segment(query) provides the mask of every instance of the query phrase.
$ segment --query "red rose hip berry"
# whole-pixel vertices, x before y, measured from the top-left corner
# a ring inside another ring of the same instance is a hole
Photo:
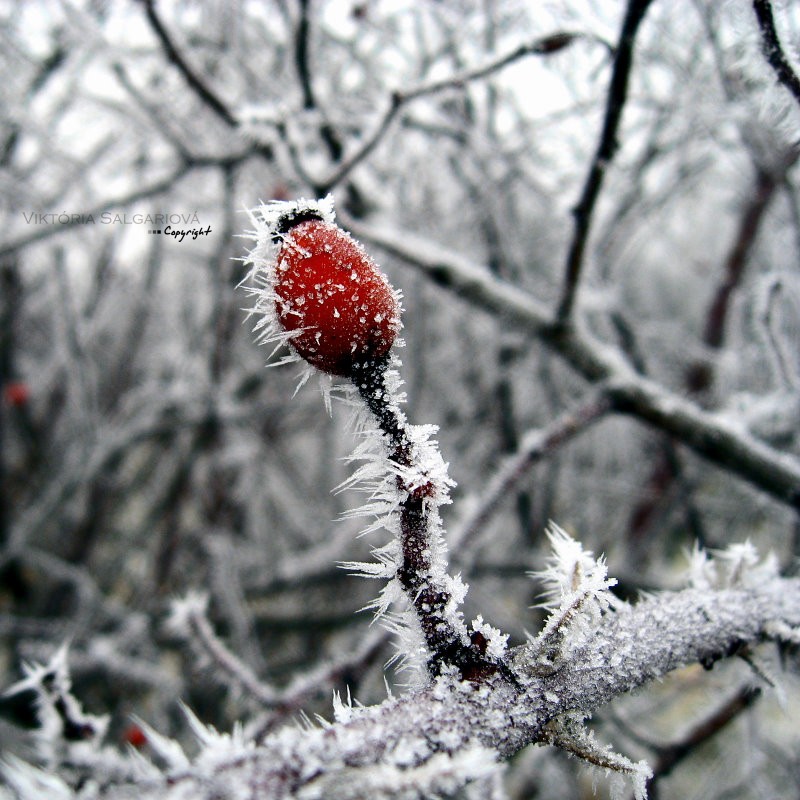
[[[278,321],[285,331],[292,333],[291,344],[297,353],[313,366],[327,373],[345,377],[352,376],[353,366],[382,358],[392,347],[400,327],[400,307],[394,291],[386,278],[359,244],[334,224],[310,218],[292,226],[284,233],[276,261],[274,289]]]

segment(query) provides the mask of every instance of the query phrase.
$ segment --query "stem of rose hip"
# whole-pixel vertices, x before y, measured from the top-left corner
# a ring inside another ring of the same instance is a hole
[[[436,490],[430,480],[408,486],[401,474],[396,478],[398,490],[405,496],[399,508],[402,562],[397,571],[397,577],[416,611],[429,652],[428,669],[432,675],[440,674],[445,665],[454,665],[459,669],[463,679],[479,683],[502,668],[486,657],[487,641],[480,633],[473,633],[468,644],[463,633],[458,630],[445,612],[453,597],[445,588],[434,585],[431,558],[433,535],[429,500]],[[353,364],[351,380],[387,438],[389,460],[406,469],[413,467],[415,454],[403,417],[395,405],[390,402],[385,379],[390,360],[388,356]]]

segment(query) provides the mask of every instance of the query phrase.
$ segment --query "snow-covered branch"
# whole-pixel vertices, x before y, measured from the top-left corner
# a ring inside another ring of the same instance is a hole
[[[614,350],[601,342],[579,322],[564,325],[553,319],[544,305],[518,287],[513,287],[492,275],[489,271],[429,241],[375,226],[347,222],[359,236],[422,272],[437,284],[447,288],[471,304],[498,316],[539,340],[559,355],[577,372],[591,382],[608,381],[615,410],[635,417],[668,433],[703,457],[735,474],[784,503],[796,508],[800,507],[800,464],[794,457],[780,452],[752,436],[744,426],[734,424],[723,416],[706,411],[667,388],[639,374]]]
[[[245,741],[241,734],[221,735],[192,721],[201,747],[195,759],[176,756],[176,745],[151,736],[152,750],[172,766],[160,771],[137,755],[139,774],[129,764],[128,775],[92,785],[80,798],[139,798],[145,800],[211,799],[221,797],[254,798],[422,798],[434,793],[449,794],[498,768],[498,762],[532,743],[555,743],[597,764],[632,773],[641,788],[649,770],[602,748],[588,750],[594,740],[577,722],[617,696],[650,682],[683,665],[699,662],[707,666],[759,642],[795,632],[800,624],[800,580],[778,578],[768,567],[729,561],[724,588],[694,588],[659,595],[630,606],[617,603],[596,618],[577,606],[570,636],[578,636],[561,659],[543,658],[542,638],[509,651],[510,674],[497,673],[482,682],[462,681],[457,674],[442,674],[423,688],[366,709],[335,699],[335,721],[304,729],[286,728],[268,736],[260,746]],[[16,763],[6,771],[20,798],[30,798],[44,776]],[[81,759],[70,753],[73,770],[106,768],[123,758],[118,753],[82,751]],[[78,798],[65,776],[50,778],[59,798]],[[575,593],[567,592],[563,602],[574,603]],[[48,670],[31,670],[31,677]]]
[[[208,597],[197,593],[190,593],[187,597],[174,601],[167,627],[186,642],[193,654],[200,662],[213,665],[218,681],[236,690],[241,690],[256,701],[265,714],[248,727],[248,731],[256,742],[281,723],[287,715],[302,710],[303,703],[323,689],[327,690],[341,674],[361,668],[374,659],[386,643],[388,636],[386,631],[377,629],[365,636],[359,646],[337,659],[324,661],[306,674],[297,676],[287,687],[280,689],[260,680],[249,666],[230,650],[216,634],[207,615]]]
[[[0,122],[0,500],[0,800],[406,798],[578,800],[588,788],[567,752],[645,794],[649,760],[655,780],[691,750],[694,756],[653,790],[666,798],[796,796],[797,726],[773,723],[776,699],[796,713],[800,591],[790,568],[800,549],[800,380],[795,352],[800,308],[800,200],[792,185],[797,167],[797,12],[778,2],[722,3],[320,3],[190,3],[27,0],[0,25],[8,67]],[[258,332],[302,372],[263,369],[268,356],[239,321],[241,264],[259,260],[253,294]],[[718,555],[693,554],[693,588],[672,594],[676,554],[697,539]],[[725,784],[708,791],[696,781],[710,736]],[[333,223],[332,197],[298,206],[297,197],[329,192],[370,254]],[[252,214],[257,248],[248,255],[235,212],[264,199]],[[541,533],[551,517],[577,533],[583,545],[552,527],[553,560],[547,560]],[[400,299],[388,277],[404,282],[409,348],[401,349]],[[785,642],[780,681],[761,658],[775,655],[769,639]],[[634,696],[613,700],[682,664],[694,665]],[[749,708],[756,680],[778,687]],[[760,566],[747,535],[775,559]],[[702,671],[729,653],[738,657],[709,676]],[[750,736],[720,730],[735,716]],[[309,378],[323,393],[291,394]],[[549,607],[529,612],[546,585]],[[610,700],[592,731],[585,719]]]

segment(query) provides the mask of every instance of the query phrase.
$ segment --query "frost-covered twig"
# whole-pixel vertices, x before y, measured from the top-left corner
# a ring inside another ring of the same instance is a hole
[[[308,110],[319,109],[319,104],[313,87],[310,55],[312,51],[311,40],[310,0],[299,0],[300,16],[295,30],[294,45],[294,58],[300,81],[304,109]],[[330,159],[334,162],[341,161],[343,150],[343,145],[339,136],[335,129],[328,121],[321,119],[319,126],[319,133],[326,146]],[[318,184],[312,184],[317,194],[322,195],[327,194],[328,189]],[[359,192],[355,187],[350,186],[350,192]]]
[[[597,558],[555,524],[551,523],[547,533],[553,552],[544,570],[531,573],[532,577],[541,581],[545,588],[543,605],[552,611],[540,633],[531,643],[536,653],[535,669],[542,675],[557,671],[591,635],[602,615],[616,608],[621,604],[608,590],[618,581],[608,578],[604,557]]]
[[[522,58],[532,55],[546,56],[558,52],[578,40],[583,39],[600,41],[611,51],[611,46],[595,35],[581,32],[559,31],[522,44],[480,66],[471,68],[450,76],[428,82],[400,93],[403,100],[411,100],[451,88],[462,88],[467,84],[488,77]]]
[[[513,677],[500,671],[483,683],[461,681],[454,675],[441,675],[428,685],[367,709],[336,701],[336,722],[306,729],[287,727],[269,736],[258,747],[247,743],[239,732],[227,737],[192,722],[202,746],[194,760],[179,754],[174,743],[154,741],[158,750],[170,756],[169,765],[160,775],[142,761],[139,778],[117,765],[114,777],[81,789],[81,800],[183,800],[212,800],[235,786],[238,797],[339,799],[370,796],[376,798],[421,797],[447,790],[450,794],[496,767],[496,760],[506,758],[529,744],[552,742],[612,768],[630,772],[631,762],[594,746],[589,735],[576,721],[616,697],[658,678],[677,667],[697,662],[710,663],[772,636],[772,631],[796,631],[800,625],[800,579],[779,579],[768,565],[745,568],[736,586],[730,586],[731,568],[722,571],[721,588],[695,588],[659,595],[632,606],[623,605],[599,615],[555,670],[541,668],[541,648],[535,643],[515,648],[508,655]],[[47,778],[58,785],[61,797],[71,800],[79,795],[69,787],[82,784],[80,777],[68,771]],[[13,764],[6,770],[19,779],[20,769],[34,787],[37,773]],[[33,792],[17,794],[23,800],[38,796]]]
[[[749,482],[778,500],[796,509],[800,508],[800,462],[792,455],[784,453],[753,437],[745,427],[726,417],[701,410],[697,405],[674,394],[663,386],[649,380],[636,378],[613,387],[612,393],[616,410],[636,417],[673,436],[701,456]]]
[[[282,690],[258,678],[250,667],[228,648],[215,632],[207,616],[207,597],[191,592],[187,597],[174,602],[168,625],[171,631],[185,639],[197,656],[214,666],[217,678],[243,690],[259,703],[263,709],[269,709],[269,713],[250,726],[253,738],[258,740],[275,727],[289,714],[301,710],[302,704],[324,689],[330,687],[345,673],[351,672],[372,661],[386,643],[387,633],[379,629],[366,636],[360,645],[340,658],[323,662],[307,673],[299,676]]]
[[[207,616],[208,596],[192,593],[184,599],[173,603],[172,613],[168,623],[170,630],[185,639],[207,660],[215,666],[219,674],[235,685],[241,688],[265,706],[273,706],[277,701],[279,694],[273,687],[259,680],[250,667],[229,650],[215,633]]]
[[[583,725],[583,718],[579,715],[566,714],[562,717],[554,719],[545,727],[546,737],[544,741],[560,747],[568,753],[581,759],[607,772],[613,772],[615,779],[612,790],[617,796],[622,797],[622,779],[625,775],[633,782],[635,800],[644,800],[647,796],[647,785],[652,776],[652,771],[646,763],[642,761],[635,763],[626,757],[615,752],[608,746],[599,745],[593,733]]]
[[[60,755],[58,744],[100,742],[105,735],[109,719],[86,714],[71,693],[71,683],[67,663],[68,649],[63,645],[46,665],[29,664],[24,667],[26,677],[6,691],[3,696],[8,697],[30,691],[36,696],[36,711],[39,722],[37,741],[40,757],[46,762],[56,764]]]
[[[309,671],[295,678],[281,693],[279,701],[271,713],[251,726],[253,739],[260,741],[277,727],[287,716],[298,712],[310,699],[342,681],[343,677],[361,673],[377,659],[388,643],[390,632],[382,628],[373,628],[355,648],[338,657],[324,661]]]

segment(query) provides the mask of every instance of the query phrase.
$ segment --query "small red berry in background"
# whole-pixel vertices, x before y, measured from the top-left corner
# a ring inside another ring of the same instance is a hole
[[[283,233],[276,263],[274,291],[279,324],[288,332],[297,332],[291,340],[292,348],[310,364],[327,373],[344,377],[352,376],[354,364],[382,358],[392,347],[400,327],[400,308],[396,295],[385,277],[360,245],[336,225],[317,219],[306,219],[291,226]]]
[[[30,397],[30,390],[28,384],[22,381],[14,381],[4,385],[2,395],[4,404],[10,407],[19,408],[23,407],[28,404]]]
[[[131,724],[123,733],[122,738],[124,742],[138,749],[144,747],[147,743],[147,737],[146,735],[139,725]]]

